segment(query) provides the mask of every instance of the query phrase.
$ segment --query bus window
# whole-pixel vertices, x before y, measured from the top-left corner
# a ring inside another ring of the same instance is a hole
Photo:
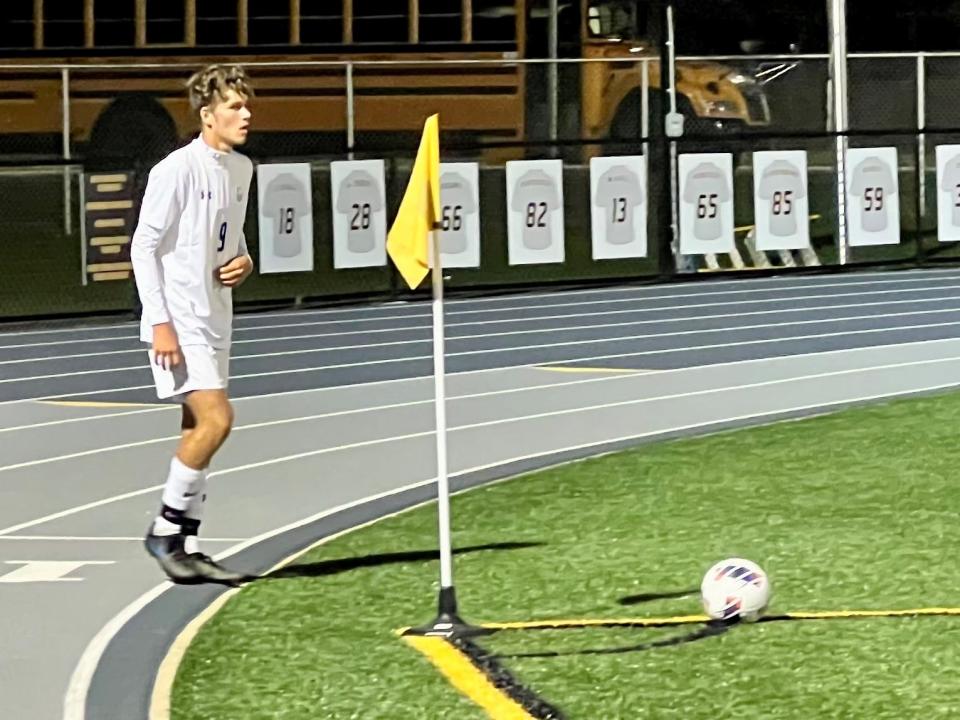
[[[400,43],[407,42],[409,29],[408,22],[409,3],[395,0],[353,0],[353,41],[358,44],[379,43]]]
[[[516,9],[517,3],[500,0],[473,0],[473,40],[478,43],[489,42],[516,42]]]
[[[43,4],[43,33],[44,47],[55,48],[84,47],[84,27],[83,2],[56,2],[49,0]]]
[[[146,44],[182,45],[185,41],[185,0],[146,0],[145,12],[146,32]]]
[[[238,31],[237,4],[236,0],[196,0],[196,43],[200,46],[213,46],[236,45],[238,41]]]
[[[33,5],[32,0],[5,0],[2,18],[0,18],[0,48],[28,48],[33,46]]]
[[[94,42],[97,47],[133,47],[135,39],[135,22],[134,18],[135,6],[133,0],[96,0],[94,18]]]
[[[462,34],[462,5],[448,0],[420,0],[419,7],[419,41],[423,43],[440,42],[460,42]]]
[[[290,17],[289,6],[276,0],[248,0],[248,42],[252,45],[285,45],[290,43]]]
[[[637,3],[626,0],[592,0],[588,7],[587,26],[590,37],[596,38],[630,40],[642,39],[646,27],[645,8],[639,8]]]
[[[342,3],[329,0],[300,0],[300,39],[302,44],[339,44],[343,42],[343,26]]]

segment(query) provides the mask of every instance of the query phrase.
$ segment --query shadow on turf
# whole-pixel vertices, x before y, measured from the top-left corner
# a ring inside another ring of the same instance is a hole
[[[667,599],[677,599],[689,596],[698,592],[697,588],[682,590],[659,593],[646,593],[627,596],[618,599],[617,602],[621,605],[631,605]]]
[[[439,560],[439,550],[424,550],[374,554],[355,557],[340,558],[309,563],[299,564],[281,568],[261,576],[258,580],[310,577],[322,577],[362,568],[376,567],[393,564]],[[541,546],[545,544],[541,542],[502,542],[471,546],[454,549],[452,554],[457,555],[482,551],[523,549]]]
[[[623,654],[679,645],[718,636],[728,631],[733,624],[710,622],[696,630],[671,637],[649,642],[626,646],[607,648],[594,648],[566,651],[554,651],[532,652],[496,655],[498,659],[546,658],[585,655],[600,655]]]

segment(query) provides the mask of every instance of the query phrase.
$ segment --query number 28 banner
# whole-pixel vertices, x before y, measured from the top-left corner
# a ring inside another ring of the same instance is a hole
[[[260,273],[268,273],[312,271],[314,266],[311,173],[309,163],[288,164],[260,164],[257,168]]]
[[[754,179],[755,237],[757,249],[765,251],[803,249],[810,246],[809,221],[809,209],[807,187],[807,155],[805,151],[762,151],[753,153]]]
[[[679,156],[680,200],[680,253],[687,254],[731,253],[734,248],[734,224],[732,155],[728,153],[705,153],[701,154],[683,154]]]
[[[849,246],[860,246],[898,244],[900,240],[900,230],[897,151],[895,147],[857,148],[847,150],[847,205],[846,212]]]
[[[334,232],[334,268],[381,267],[386,264],[386,224],[384,168],[383,159],[355,161],[336,161],[330,163],[333,226]]]

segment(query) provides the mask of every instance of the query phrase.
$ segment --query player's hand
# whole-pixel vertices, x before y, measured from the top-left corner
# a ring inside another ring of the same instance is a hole
[[[180,364],[182,358],[178,337],[174,328],[170,321],[153,325],[153,341],[154,363],[164,369],[169,370]]]
[[[253,267],[253,262],[249,255],[240,255],[219,268],[218,273],[220,283],[227,287],[235,287],[239,285],[252,273]]]

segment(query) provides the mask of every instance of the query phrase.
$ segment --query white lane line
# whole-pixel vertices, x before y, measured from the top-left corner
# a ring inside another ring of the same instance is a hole
[[[179,409],[179,405],[171,404],[166,406],[156,407],[152,407],[135,410],[112,413],[103,413],[96,415],[85,416],[40,422],[16,426],[4,427],[0,427],[0,434],[10,432],[28,430],[75,423],[82,422],[87,422],[139,414]]]
[[[718,319],[819,312],[824,310],[855,309],[893,305],[918,305],[928,303],[939,303],[955,299],[955,293],[941,297],[856,303],[842,303],[791,308],[701,314],[694,317],[672,317],[647,319],[616,323],[595,323],[571,326],[563,323],[554,326],[485,334],[459,335],[447,334],[448,342],[469,339],[541,333],[558,333],[589,329],[622,327],[663,323],[676,324]],[[601,311],[585,314],[571,314],[451,323],[445,326],[448,332],[456,328],[521,323],[535,323],[548,320],[569,320],[583,317],[592,318],[614,315],[652,313],[675,308],[630,308],[610,311]],[[260,343],[272,343],[360,335],[366,338],[370,335],[417,331],[429,332],[430,327],[427,323],[411,327],[293,335],[232,341],[232,346]],[[137,353],[146,355],[145,349],[141,347],[132,349],[71,354],[0,361],[0,366],[17,364]],[[375,342],[359,345],[309,349],[295,352],[308,352],[388,345],[392,343]],[[683,308],[716,308],[715,304],[705,303],[700,305],[688,305]],[[432,341],[428,334],[427,338],[401,341],[397,344]],[[897,314],[872,314],[864,317],[889,317]],[[753,304],[753,301],[735,301],[730,305]],[[831,322],[844,318],[821,318],[820,322]],[[943,312],[958,308],[944,308],[926,312]],[[233,357],[263,357],[268,355],[238,355]],[[959,285],[941,289],[960,289]],[[923,314],[918,311],[909,314]]]
[[[489,427],[628,406],[748,390],[805,381],[925,365],[955,362],[960,358],[952,357],[928,360],[899,363],[818,373],[677,393],[576,407],[517,416],[506,417],[449,427],[449,433],[460,432]],[[435,436],[435,430],[429,430],[364,440],[272,458],[223,469],[209,474],[210,479],[221,476],[295,460],[401,441]],[[160,484],[95,501],[1,529],[0,536],[12,534],[21,530],[114,502],[152,492],[164,486]],[[960,385],[959,379],[954,382],[911,390],[916,392]],[[116,446],[102,450],[120,449],[128,446]]]
[[[954,326],[960,322],[948,322],[856,330],[837,333],[823,333],[725,343],[698,345],[643,351],[587,356],[579,356],[528,361],[520,364],[505,363],[483,370],[490,371],[549,364],[580,362],[607,359],[679,353],[755,345],[762,345],[843,336],[864,335]],[[427,360],[432,356],[423,355],[353,363],[344,363],[253,373],[233,375],[231,380],[298,374],[363,366],[395,364]],[[0,402],[0,406],[29,401],[84,397],[153,388],[153,384],[54,394]],[[544,348],[553,345],[536,345],[446,353],[448,358],[453,357],[513,352]],[[561,346],[598,344],[596,339],[557,344]],[[944,339],[925,340],[921,342],[934,342],[959,339],[952,337]],[[873,347],[886,347],[881,343]],[[628,340],[637,338],[622,338],[618,340]]]
[[[797,300],[809,297],[837,297],[898,292],[923,292],[939,288],[923,286],[931,280],[925,277],[870,281],[845,281],[829,283],[800,283],[788,286],[726,290],[714,293],[704,292],[704,287],[698,287],[694,291],[624,298],[571,301],[542,304],[521,303],[513,306],[470,310],[450,309],[450,300],[445,305],[447,318],[460,317],[466,315],[500,313],[516,310],[533,310],[605,304],[640,303],[655,300],[663,300],[710,297],[714,295],[753,295],[775,292],[798,292],[837,287],[841,288],[871,286],[877,286],[877,290],[853,293],[827,293],[822,295],[798,296],[787,298],[770,298],[769,301]],[[267,315],[251,316],[238,315],[234,333],[284,328],[338,324],[350,324],[428,318],[430,311],[426,302],[401,306],[418,311],[364,318],[353,318],[304,322],[302,318],[320,313],[329,314],[330,310],[312,311],[294,311],[278,315],[296,321],[286,324],[242,325],[240,319],[263,317]],[[122,340],[139,340],[139,334],[125,336],[113,336],[101,338],[75,339],[44,343],[34,343],[18,345],[0,345],[0,349]],[[886,290],[889,285],[920,284],[922,287]],[[352,308],[358,310],[379,310],[388,306],[373,307]],[[553,293],[543,297],[567,297],[566,293]],[[680,303],[677,308],[700,306]],[[718,302],[714,299],[708,306],[715,306]],[[956,279],[960,276],[946,276],[946,279]],[[528,296],[510,296],[511,300]],[[37,332],[71,332],[66,330]],[[6,335],[0,333],[0,341]],[[653,286],[658,290],[664,286]],[[744,284],[750,281],[740,281]]]
[[[123,542],[130,541],[143,542],[143,536],[66,536],[56,535],[52,536],[42,535],[5,535],[0,537],[0,541],[10,540],[17,541],[34,541],[39,542],[58,541],[81,542]],[[236,543],[245,540],[245,538],[218,538],[202,537],[203,542],[225,543],[230,542]]]
[[[917,315],[928,315],[960,312],[958,308],[948,308],[897,313],[869,314],[825,320],[821,319],[731,326],[725,327],[606,337],[550,343],[490,348],[446,353],[446,358],[454,357],[540,350],[562,347],[619,343],[660,338],[737,332],[810,325],[835,324],[865,320],[899,318]],[[431,339],[386,342],[232,356],[231,362],[237,361],[375,348],[431,344]],[[864,329],[814,335],[740,342],[735,345],[820,337],[845,336],[866,333],[888,332],[960,325],[960,321],[941,323],[932,323]],[[43,380],[146,370],[146,364],[139,365],[2,379],[0,384]],[[387,359],[324,365],[322,369],[353,367],[429,359],[431,354]],[[517,331],[446,339],[449,346],[460,340],[495,338],[516,334],[526,335],[529,331]],[[262,373],[233,375],[232,379],[304,372],[314,369],[297,368]],[[62,398],[80,394],[96,394],[92,392],[58,396]],[[668,349],[655,352],[674,352],[678,349]],[[591,326],[583,326],[577,329],[591,329]]]
[[[147,592],[131,603],[107,623],[90,641],[71,676],[65,696],[63,720],[85,720],[85,706],[90,684],[103,653],[110,642],[123,626],[153,600],[174,585],[169,582],[164,582]],[[882,395],[873,395],[833,402],[808,405],[774,411],[732,417],[722,420],[687,424],[671,428],[625,436],[618,438],[555,449],[547,452],[534,453],[450,473],[452,478],[514,463],[631,440],[636,440],[679,432],[688,432],[726,422],[739,422],[819,408],[827,408],[854,402],[863,402],[884,397],[894,397],[939,389],[944,386],[932,386],[916,390]],[[342,511],[431,484],[436,480],[430,478],[389,491],[365,497],[324,511],[248,540],[217,555],[220,560],[231,556],[250,546]]]

